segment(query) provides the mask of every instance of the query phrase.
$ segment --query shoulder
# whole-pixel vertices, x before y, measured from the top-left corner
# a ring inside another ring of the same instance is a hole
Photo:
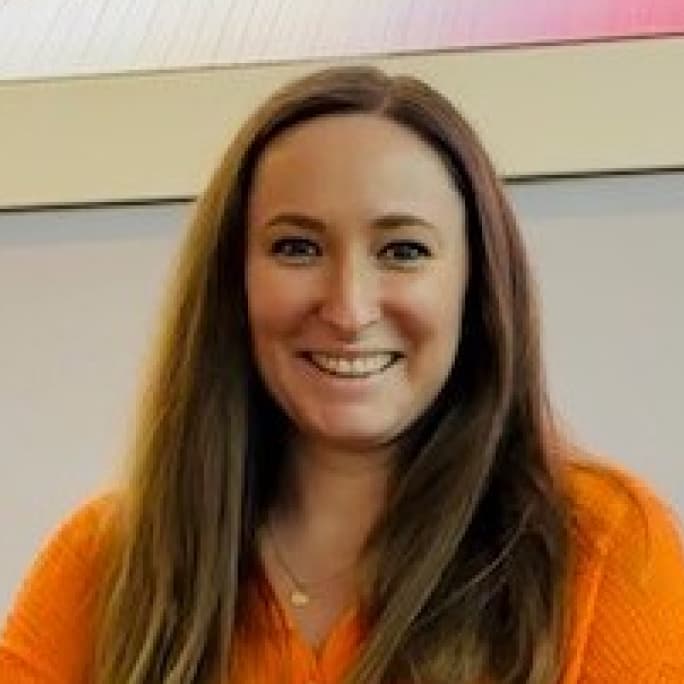
[[[37,573],[44,573],[50,570],[59,576],[73,569],[92,564],[99,556],[111,535],[113,525],[116,520],[121,496],[113,491],[91,496],[64,518],[46,538],[31,568],[27,581]]]
[[[602,555],[612,553],[613,557],[622,549],[624,560],[644,561],[653,560],[653,554],[672,556],[673,560],[682,560],[682,533],[681,522],[672,507],[660,497],[646,481],[626,468],[606,458],[575,453],[567,459],[565,470],[565,482],[576,543]]]
[[[656,679],[671,672],[684,676],[684,653],[680,650],[684,639],[684,553],[681,524],[672,508],[641,478],[619,465],[606,459],[575,454],[567,461],[566,481],[571,513],[574,565],[573,583],[569,600],[574,621],[572,650],[576,666],[589,681],[609,681],[638,673],[639,681],[675,682],[682,679]]]
[[[112,526],[117,518],[120,496],[113,491],[92,496],[86,500],[63,519],[47,537],[40,550],[31,570],[31,575],[52,568],[58,575],[89,566],[96,562],[111,536]]]
[[[53,540],[69,541],[82,551],[87,551],[89,546],[95,543],[105,531],[118,510],[122,495],[114,491],[107,491],[90,497],[85,500],[63,519],[57,526],[52,536]]]
[[[112,535],[112,526],[117,518],[120,496],[113,491],[90,498],[65,518],[49,536],[37,555],[17,593],[0,635],[0,681],[27,681],[21,677],[36,676],[35,681],[82,681],[89,654],[89,647],[104,555]]]

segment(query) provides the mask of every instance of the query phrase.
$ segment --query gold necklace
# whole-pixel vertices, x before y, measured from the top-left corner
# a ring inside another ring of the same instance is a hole
[[[285,559],[276,540],[275,535],[268,519],[265,524],[265,529],[267,533],[274,556],[278,564],[286,576],[292,588],[287,596],[292,607],[301,608],[307,607],[314,597],[310,589],[327,584],[349,572],[353,568],[355,564],[348,566],[331,576],[323,580],[318,581],[314,583],[301,581],[295,574]]]

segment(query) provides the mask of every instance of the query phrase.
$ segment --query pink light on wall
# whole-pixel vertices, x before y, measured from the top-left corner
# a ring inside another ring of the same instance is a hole
[[[436,3],[414,3],[414,28],[408,34],[410,45],[404,45],[413,49],[474,47],[641,37],[684,34],[684,0],[488,0],[447,0]],[[436,12],[435,4],[442,6]]]
[[[223,0],[219,2],[189,2],[185,0],[137,0],[122,3],[115,0],[90,0],[76,4],[71,0],[42,0],[52,11],[21,0],[0,0],[0,78],[44,77],[55,74],[110,73],[139,69],[150,70],[197,66],[237,64],[434,51],[677,35],[684,35],[684,0]]]

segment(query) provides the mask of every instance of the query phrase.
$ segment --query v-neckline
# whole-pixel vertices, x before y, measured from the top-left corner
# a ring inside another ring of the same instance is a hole
[[[285,629],[300,647],[310,652],[316,660],[321,660],[324,656],[334,645],[340,635],[344,633],[353,625],[355,633],[360,637],[360,606],[358,601],[354,601],[338,614],[324,638],[317,644],[313,644],[303,633],[290,607],[281,600],[269,576],[263,559],[259,553],[255,565],[256,575],[255,580],[260,584],[263,598],[266,602],[269,614],[273,617],[275,623]]]

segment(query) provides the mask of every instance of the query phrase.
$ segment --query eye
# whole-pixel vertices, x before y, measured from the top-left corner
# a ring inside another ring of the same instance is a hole
[[[414,261],[432,256],[430,250],[426,245],[419,242],[413,241],[396,241],[388,244],[380,251],[381,258],[387,258],[391,260],[403,262],[408,261]]]
[[[311,240],[304,238],[298,238],[288,237],[275,240],[271,247],[270,253],[277,256],[290,260],[299,261],[306,261],[320,255],[320,249],[318,245]]]

